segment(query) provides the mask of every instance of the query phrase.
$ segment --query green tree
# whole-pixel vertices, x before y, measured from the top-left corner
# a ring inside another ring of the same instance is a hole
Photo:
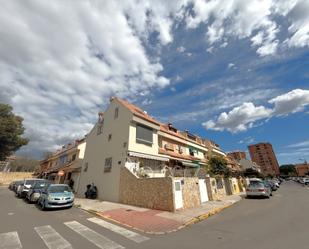
[[[281,165],[279,169],[280,169],[280,173],[281,175],[292,176],[296,176],[297,174],[295,167],[293,164],[287,164],[285,165]]]
[[[212,156],[208,162],[207,168],[207,172],[212,176],[222,176],[227,177],[231,175],[231,171],[227,166],[227,162],[225,158],[217,156]]]
[[[23,118],[14,114],[13,109],[10,105],[0,103],[0,161],[7,159],[5,158],[10,155],[17,150],[22,146],[28,144],[28,139],[22,137],[24,132],[24,128],[22,124]]]

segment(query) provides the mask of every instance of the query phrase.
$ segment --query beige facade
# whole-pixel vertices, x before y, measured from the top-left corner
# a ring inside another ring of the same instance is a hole
[[[53,153],[49,155],[44,159],[40,162],[40,166],[39,171],[35,173],[40,177],[46,178],[55,181],[55,183],[64,183],[69,184],[71,181],[73,190],[77,191],[79,184],[80,173],[84,156],[86,145],[85,139],[80,139],[82,140],[77,140],[64,146],[60,149]],[[58,175],[59,171],[63,171],[64,174],[61,176]]]
[[[98,188],[98,199],[157,209],[172,211],[199,206],[203,202],[213,197],[218,199],[225,195],[224,185],[216,187],[215,192],[211,193],[210,181],[205,181],[206,173],[200,174],[200,168],[206,165],[209,158],[214,155],[226,156],[219,146],[213,142],[192,134],[187,131],[183,132],[179,131],[170,124],[164,125],[155,120],[139,108],[119,98],[111,98],[109,105],[104,113],[99,113],[98,121],[87,136],[86,140],[87,144],[78,188],[77,195],[83,198],[87,185],[92,183]]]
[[[257,171],[257,172],[261,172],[261,169],[259,165],[258,164],[247,159],[241,159],[240,161],[239,159],[239,164],[240,164],[243,170],[249,169],[250,168]]]
[[[111,101],[109,106],[101,118],[88,135],[86,139],[87,143],[83,165],[81,173],[80,182],[77,194],[78,196],[83,197],[87,185],[93,183],[98,187],[98,198],[101,199],[110,201],[119,202],[119,192],[120,170],[121,166],[123,166],[126,160],[128,147],[129,133],[130,124],[133,117],[132,113],[129,111],[115,99]],[[114,114],[118,111],[117,118]]]

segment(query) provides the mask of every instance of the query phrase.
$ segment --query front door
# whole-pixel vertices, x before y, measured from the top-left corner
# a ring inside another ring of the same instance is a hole
[[[199,184],[200,196],[202,204],[203,202],[207,202],[209,200],[207,190],[205,179],[199,179]]]
[[[175,209],[179,209],[183,207],[183,200],[182,191],[181,180],[174,180],[174,188],[175,204]]]
[[[231,183],[231,182],[228,178],[224,178],[225,187],[226,193],[226,195],[232,195],[233,194],[232,191],[231,186],[232,188]]]

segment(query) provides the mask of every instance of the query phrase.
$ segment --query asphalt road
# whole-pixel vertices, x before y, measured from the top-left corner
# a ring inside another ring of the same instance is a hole
[[[104,228],[88,220],[93,216],[76,208],[44,212],[32,205],[14,197],[13,193],[4,188],[0,188],[0,249],[27,248],[31,249],[58,248],[90,249],[95,248],[126,248],[173,249],[193,249],[197,248],[240,249],[309,249],[309,231],[308,227],[309,221],[309,189],[292,182],[282,183],[280,190],[276,191],[271,199],[245,199],[240,202],[216,215],[211,217],[204,221],[176,232],[165,235],[156,235],[140,234],[123,236],[128,232],[124,231],[114,232],[110,229]],[[148,239],[139,243],[139,240],[147,239]],[[137,241],[132,240],[133,236]]]

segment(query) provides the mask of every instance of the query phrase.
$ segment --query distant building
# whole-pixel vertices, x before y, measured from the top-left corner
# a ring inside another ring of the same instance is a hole
[[[242,169],[244,170],[248,169],[252,169],[260,173],[261,173],[261,169],[259,165],[258,164],[247,159],[242,159],[238,161],[241,166]]]
[[[49,155],[47,155],[44,159],[40,161],[40,167],[34,174],[40,177],[55,181],[55,183],[62,183],[69,184],[71,180],[74,183],[72,187],[74,191],[77,191],[79,183],[80,174],[83,160],[86,147],[86,143],[85,138],[81,139],[63,146],[62,148]],[[61,172],[63,174],[58,174]]]
[[[246,153],[243,151],[235,151],[227,153],[227,157],[228,156],[238,161],[242,159],[246,159]]]
[[[302,177],[303,176],[308,175],[309,171],[309,164],[306,162],[299,164],[295,164],[295,169],[297,173],[297,175]]]
[[[248,147],[250,155],[252,161],[256,162],[261,168],[261,172],[265,175],[278,175],[280,174],[278,161],[274,152],[271,144],[269,143],[259,143],[257,144],[249,145]]]

